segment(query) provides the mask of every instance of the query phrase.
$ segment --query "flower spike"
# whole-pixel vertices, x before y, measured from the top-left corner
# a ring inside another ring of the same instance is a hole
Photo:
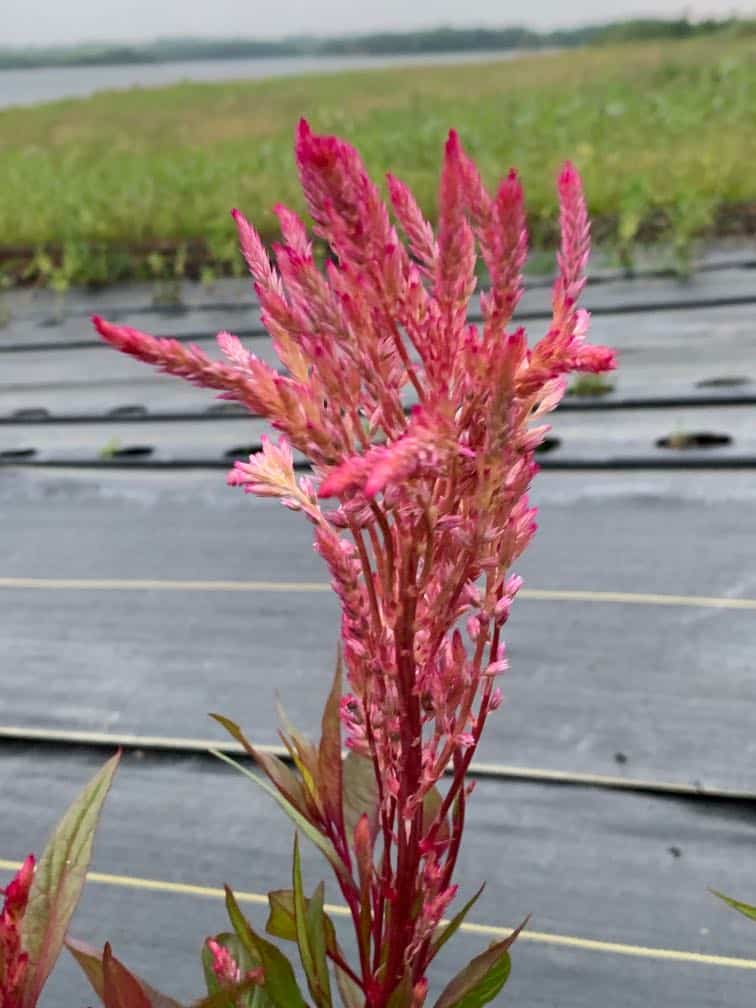
[[[579,307],[590,246],[589,222],[578,171],[567,163],[557,179],[562,234],[549,330],[534,346],[511,322],[522,291],[527,235],[522,184],[513,170],[491,194],[454,130],[446,141],[439,187],[438,226],[436,235],[407,186],[389,174],[389,199],[408,246],[401,243],[382,198],[355,149],[338,137],[317,135],[303,119],[296,132],[296,162],[315,234],[329,242],[332,256],[324,271],[318,270],[304,223],[290,210],[275,207],[283,237],[270,258],[255,230],[238,211],[234,212],[241,245],[282,370],[271,369],[228,333],[218,336],[224,361],[214,361],[199,349],[94,319],[107,343],[160,369],[220,392],[268,420],[281,436],[277,442],[264,438],[259,453],[235,464],[227,482],[305,513],[340,604],[346,695],[342,697],[340,673],[327,704],[320,750],[286,729],[284,737],[301,777],[258,752],[255,756],[290,814],[330,861],[356,928],[359,967],[348,967],[337,944],[323,947],[356,992],[350,1001],[372,1008],[426,1003],[428,968],[443,941],[437,931],[457,892],[453,879],[471,787],[466,775],[489,716],[502,706],[501,680],[509,666],[502,633],[521,582],[511,569],[536,532],[536,513],[527,496],[537,468],[535,452],[549,428],[544,422],[563,397],[569,372],[613,368],[613,351],[587,343],[589,316]],[[323,992],[324,974],[314,966],[308,930],[318,917],[297,881],[285,929],[304,941],[303,963],[312,990]],[[218,943],[207,945],[218,982],[238,981],[239,965]],[[488,277],[480,298],[482,327],[468,322],[479,250]],[[478,957],[475,969],[500,969],[509,939]],[[312,477],[295,478],[294,452],[312,465]],[[350,755],[339,766],[340,724]],[[464,993],[464,973],[453,982]]]

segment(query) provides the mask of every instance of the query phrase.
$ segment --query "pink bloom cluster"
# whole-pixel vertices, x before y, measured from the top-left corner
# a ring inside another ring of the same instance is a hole
[[[568,163],[558,179],[562,239],[552,297],[553,317],[547,333],[532,346],[512,318],[520,298],[527,240],[522,186],[514,171],[490,194],[453,131],[446,144],[440,184],[437,233],[424,218],[409,188],[389,175],[390,204],[407,243],[401,241],[387,208],[354,149],[337,138],[314,135],[302,121],[296,139],[297,164],[316,235],[327,242],[334,256],[321,272],[302,221],[288,209],[276,207],[283,238],[270,260],[257,233],[238,211],[234,212],[242,248],[282,371],[269,367],[227,332],[217,337],[226,362],[211,360],[201,350],[94,319],[104,339],[120,350],[244,404],[282,432],[277,444],[264,438],[261,453],[235,465],[228,482],[303,512],[314,525],[315,546],[327,565],[342,608],[343,653],[351,691],[340,706],[349,746],[374,760],[379,791],[379,825],[385,857],[369,886],[375,948],[391,948],[380,986],[366,984],[369,1004],[382,1005],[410,967],[414,1004],[422,1004],[434,930],[457,891],[452,882],[469,790],[464,777],[489,714],[502,702],[496,679],[508,666],[501,634],[521,580],[509,571],[536,532],[535,513],[526,493],[537,469],[533,454],[549,429],[543,418],[560,403],[569,371],[604,371],[615,366],[612,351],[585,343],[589,316],[577,307],[589,251],[589,225],[579,175]],[[490,283],[480,297],[481,325],[468,322],[479,249]],[[312,464],[313,477],[295,477],[293,449]],[[443,798],[434,788],[450,764],[454,774]]]
[[[242,973],[240,967],[229,950],[214,939],[208,938],[205,943],[212,957],[212,969],[216,979],[221,987],[231,988],[240,983],[242,979]],[[246,973],[244,979],[248,980],[253,983],[260,984],[264,983],[264,970],[259,967]]]
[[[21,926],[27,906],[31,884],[34,876],[35,862],[33,855],[29,855],[16,875],[6,888],[0,890],[4,897],[4,903],[0,919],[0,1008],[20,1008],[22,1000],[27,972],[28,957],[22,946],[21,937]]]

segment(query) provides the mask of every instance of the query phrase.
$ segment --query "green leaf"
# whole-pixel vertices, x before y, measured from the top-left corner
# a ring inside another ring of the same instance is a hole
[[[352,751],[344,758],[342,770],[344,799],[343,809],[344,821],[348,842],[353,846],[355,829],[363,813],[367,816],[371,838],[375,837],[377,825],[379,800],[378,789],[372,760]]]
[[[103,960],[105,953],[85,943],[67,937],[65,944],[82,969],[98,997],[105,1003],[105,989]],[[152,1008],[181,1008],[179,1002],[157,991],[144,981],[130,973],[111,953],[111,959],[136,982],[147,999],[147,1004]]]
[[[344,1008],[363,1008],[365,1000],[364,995],[361,989],[348,974],[337,965],[334,966],[337,984],[341,997]]]
[[[252,996],[250,1006],[250,1008],[275,1008],[275,1006],[263,987],[255,986],[252,991]]]
[[[712,889],[711,892],[720,899],[743,915],[752,920],[756,920],[756,907],[727,896],[717,891]]]
[[[273,797],[289,817],[297,828],[321,851],[340,876],[344,875],[346,870],[329,838],[325,836],[281,793],[265,781],[258,777],[226,754],[211,748],[210,752],[218,758],[236,769]]]
[[[435,1008],[479,1008],[491,1002],[498,994],[508,979],[511,969],[511,960],[507,950],[498,952],[494,958],[487,953],[472,960],[468,965],[445,990],[436,1004]]]
[[[508,951],[527,922],[528,918],[507,938],[491,945],[487,950],[476,957],[448,984],[435,1004],[435,1008],[481,1008],[495,998],[508,979],[511,969],[511,961]]]
[[[436,929],[431,947],[431,957],[434,957],[439,951],[451,938],[456,933],[466,917],[469,911],[477,901],[486,886],[484,882],[479,889],[467,902],[461,909],[448,923],[440,925]]]
[[[292,890],[276,890],[268,893],[269,909],[269,915],[266,924],[266,931],[272,936],[285,940],[296,941],[296,927],[294,913],[294,898]],[[338,949],[334,926],[328,915],[323,912],[323,917],[327,951],[334,952]],[[312,901],[306,900],[308,911]]]
[[[292,890],[276,890],[268,893],[269,915],[266,924],[266,930],[271,936],[291,941],[296,941],[296,925],[294,915],[294,903]]]
[[[330,1008],[332,1001],[330,981],[327,958],[328,938],[328,926],[330,922],[326,916],[324,909],[324,885],[321,881],[316,887],[312,897],[306,908],[306,922],[312,955],[318,980],[319,991],[321,992],[321,1004]]]
[[[275,1008],[270,1000],[266,998],[262,989],[249,979],[243,979],[238,983],[217,991],[213,994],[206,997],[194,1003],[192,1008],[227,1008],[229,1003],[235,1008],[240,998],[252,993],[250,1008]],[[261,994],[263,999],[258,1000]]]
[[[343,800],[340,704],[342,692],[342,673],[341,654],[339,650],[332,687],[323,712],[321,728],[321,739],[318,752],[318,791],[332,822],[341,830],[343,826]]]
[[[298,840],[295,836],[293,867],[293,890],[268,894],[271,911],[266,929],[271,933],[289,940],[297,940],[301,960],[311,994],[316,1004],[322,1006],[331,1006],[330,983],[325,949],[336,950],[337,946],[333,925],[324,912],[324,887],[320,882],[311,900],[305,899],[302,885],[301,868]]]
[[[387,1004],[387,1008],[407,1008],[411,1004],[412,996],[412,979],[410,973],[405,973],[400,983],[392,992]]]
[[[242,912],[230,887],[225,886],[226,897],[225,902],[230,921],[242,945],[256,966],[262,966],[262,958],[259,950],[258,937]]]
[[[298,836],[295,832],[293,862],[293,889],[296,933],[301,962],[308,982],[309,989],[315,1001],[319,1004],[318,979],[314,964],[307,927],[305,900],[301,872],[301,860],[299,852]]]
[[[231,922],[242,943],[253,958],[257,958],[263,966],[265,978],[264,989],[277,1008],[306,1008],[289,960],[283,955],[277,947],[256,933],[242,913],[231,890],[226,886],[226,904]]]
[[[29,957],[29,965],[22,1001],[22,1008],[34,1008],[44,985],[60,953],[68,925],[81,895],[91,857],[94,835],[101,810],[120,759],[120,751],[93,777],[64,815],[52,835],[36,868],[21,932],[22,945]]]

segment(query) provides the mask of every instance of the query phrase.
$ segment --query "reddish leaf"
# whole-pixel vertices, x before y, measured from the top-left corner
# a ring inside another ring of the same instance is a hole
[[[323,812],[317,782],[319,775],[318,769],[319,765],[318,751],[311,741],[302,736],[293,726],[280,703],[277,703],[277,709],[281,727],[279,735],[302,778],[304,789],[311,803],[313,810],[318,816],[322,816]]]
[[[103,979],[103,1000],[106,1008],[151,1008],[150,1002],[138,980],[117,960],[113,957],[110,945],[106,943],[104,949],[102,961]]]
[[[328,815],[339,831],[343,831],[343,794],[341,752],[341,737],[340,704],[342,689],[342,670],[341,655],[339,651],[332,687],[322,717],[321,739],[318,755],[318,790]]]
[[[44,985],[60,953],[68,925],[81,895],[91,857],[94,835],[102,808],[120,759],[118,752],[88,783],[60,821],[48,843],[36,869],[25,916],[22,925],[22,944],[29,957],[29,966],[21,1008],[34,1008]]]
[[[82,969],[100,1000],[110,1008],[105,995],[105,953],[85,943],[67,937],[65,944]],[[111,984],[114,977],[123,979],[125,974],[136,984],[145,998],[148,1008],[182,1008],[180,1003],[156,990],[140,978],[133,975],[113,956],[108,944],[109,959],[111,970]],[[146,1003],[138,1000],[128,1004],[129,1008],[135,1008]],[[123,990],[132,989],[125,981],[119,989]]]
[[[447,986],[433,1008],[480,1008],[494,999],[507,981],[511,967],[508,951],[529,919],[528,917],[508,938],[493,944],[485,951],[468,963]]]
[[[230,719],[218,714],[209,715],[230,733],[234,739],[240,743],[248,754],[266,775],[274,786],[288,802],[304,814],[305,806],[305,797],[301,782],[283,762],[273,755],[255,749],[249,742],[239,726]]]
[[[427,834],[437,817],[443,804],[443,798],[438,788],[434,786],[432,789],[427,792],[423,800],[423,835]],[[448,841],[451,835],[451,829],[446,816],[439,826],[435,836],[436,841],[443,842]]]
[[[475,894],[470,898],[456,915],[450,921],[440,924],[435,930],[430,953],[431,958],[435,956],[438,952],[453,936],[464,921],[469,911],[476,902],[482,893],[486,883],[483,883]]]
[[[369,892],[369,886],[372,879],[373,867],[373,837],[371,833],[367,814],[363,814],[360,818],[354,831],[354,847],[361,889],[363,893]]]
[[[375,836],[378,817],[378,790],[372,760],[350,751],[344,760],[342,769],[344,802],[343,810],[346,833],[351,845],[354,841],[354,832],[362,814],[367,817],[371,837]]]

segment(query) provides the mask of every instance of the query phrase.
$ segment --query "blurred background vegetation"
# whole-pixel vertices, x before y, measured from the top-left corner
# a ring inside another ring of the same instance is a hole
[[[338,132],[359,148],[377,179],[390,169],[412,185],[428,215],[433,219],[440,154],[448,127],[455,126],[491,184],[512,165],[522,171],[535,247],[552,241],[556,206],[553,182],[560,162],[571,157],[584,175],[596,237],[631,271],[640,242],[664,241],[683,272],[696,238],[756,232],[756,22],[635,21],[578,32],[558,50],[483,63],[379,70],[97,93],[94,97],[0,111],[0,280],[66,285],[148,277],[168,282],[186,275],[208,279],[240,268],[229,209],[238,205],[270,240],[276,230],[271,208],[277,200],[301,209],[292,151],[293,125],[304,114],[316,130]],[[484,48],[480,32],[460,31],[454,48]],[[438,43],[438,32],[402,36],[425,52]],[[351,41],[372,47],[378,53],[386,35]],[[532,46],[554,45],[556,40],[542,34]],[[60,58],[75,59],[78,49],[56,50]]]

